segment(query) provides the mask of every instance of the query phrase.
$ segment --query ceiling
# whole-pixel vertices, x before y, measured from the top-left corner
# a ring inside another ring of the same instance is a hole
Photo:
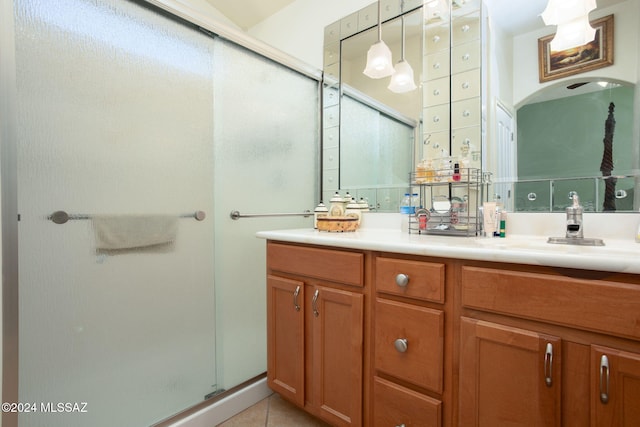
[[[253,26],[282,9],[296,0],[207,0],[207,2],[213,6],[230,20],[242,29],[246,31]]]
[[[548,0],[528,0],[524,1],[504,0],[485,0],[497,25],[501,27],[508,34],[524,33],[538,29],[544,26],[540,15],[547,5]],[[229,19],[245,31],[297,0],[205,0]],[[598,8],[607,7],[626,0],[597,0]]]
[[[529,0],[525,1],[503,0],[485,0],[493,20],[498,27],[502,28],[505,33],[510,35],[526,33],[544,27],[544,23],[539,15],[543,12],[549,0]],[[627,0],[597,0],[597,4],[598,8],[604,8]]]

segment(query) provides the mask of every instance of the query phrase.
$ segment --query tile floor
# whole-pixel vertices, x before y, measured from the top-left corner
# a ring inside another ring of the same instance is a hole
[[[283,399],[277,394],[274,394],[264,399],[216,427],[329,427],[329,425],[303,411],[299,408]]]

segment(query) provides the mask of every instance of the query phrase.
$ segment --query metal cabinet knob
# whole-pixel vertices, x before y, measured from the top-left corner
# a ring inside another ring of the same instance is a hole
[[[405,287],[408,285],[409,281],[409,276],[405,274],[400,273],[399,275],[398,273],[395,279],[397,285],[401,287]]]
[[[403,353],[407,351],[408,347],[408,343],[407,339],[401,338],[395,340],[394,345],[397,351],[401,353]]]

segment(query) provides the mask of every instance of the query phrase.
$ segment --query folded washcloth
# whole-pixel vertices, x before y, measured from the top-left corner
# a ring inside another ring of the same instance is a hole
[[[151,252],[166,251],[171,248],[176,239],[178,222],[178,215],[93,215],[92,220],[95,237],[96,252],[101,253],[109,253],[151,251]]]

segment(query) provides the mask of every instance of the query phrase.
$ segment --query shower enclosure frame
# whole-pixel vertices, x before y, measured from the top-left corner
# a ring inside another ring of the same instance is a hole
[[[18,232],[19,215],[18,210],[18,187],[16,109],[17,100],[15,42],[14,0],[0,0],[0,95],[0,167],[0,190],[2,277],[1,311],[2,339],[2,368],[1,375],[2,383],[1,396],[3,402],[18,402],[19,331],[18,316],[18,287],[19,283]],[[210,18],[190,8],[177,0],[137,0],[153,6],[199,27],[205,31],[226,39],[318,82],[318,98],[322,106],[322,71],[242,32]],[[158,425],[171,425],[179,420],[203,411],[208,406],[215,404],[215,398],[211,402],[203,401],[167,420]],[[18,413],[2,412],[1,424],[7,427],[18,426]],[[243,387],[250,387],[251,378],[245,383],[229,391],[233,392]],[[321,150],[316,161],[321,175]],[[318,126],[318,141],[322,141],[322,126]],[[318,119],[321,124],[321,108],[318,108]],[[321,176],[317,176],[318,187],[321,187]]]

